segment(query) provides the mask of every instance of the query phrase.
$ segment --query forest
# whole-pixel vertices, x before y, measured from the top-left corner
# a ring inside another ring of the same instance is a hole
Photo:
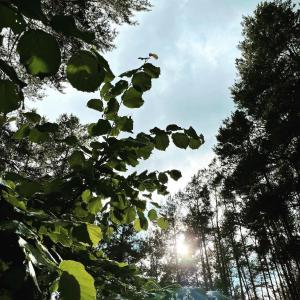
[[[115,47],[118,26],[138,25],[134,16],[141,11],[151,15],[152,3],[147,0],[122,0],[106,1],[84,0],[0,0],[0,152],[0,300],[86,300],[133,299],[256,300],[300,300],[300,9],[298,1],[278,0],[260,2],[251,14],[242,18],[242,39],[238,45],[241,55],[236,60],[236,79],[230,90],[235,109],[222,123],[217,133],[213,160],[204,168],[198,168],[185,187],[172,195],[169,191],[169,182],[181,180],[182,172],[174,168],[163,171],[140,170],[139,165],[157,151],[167,151],[174,146],[179,151],[187,150],[200,151],[206,139],[198,128],[167,124],[162,128],[154,127],[145,132],[135,131],[133,113],[144,105],[146,92],[153,90],[163,71],[159,66],[159,52],[137,58],[138,64],[120,74],[115,74],[105,55]],[[45,89],[50,88],[61,92],[60,97],[66,97],[67,85],[83,93],[94,93],[85,105],[99,116],[91,123],[83,124],[79,117],[66,112],[53,122],[28,105],[29,101],[36,103],[45,100]]]

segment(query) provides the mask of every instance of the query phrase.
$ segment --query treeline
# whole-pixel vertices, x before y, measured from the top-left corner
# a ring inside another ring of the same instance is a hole
[[[151,267],[149,273],[164,282],[178,282],[184,285],[200,286],[207,290],[219,290],[235,299],[300,299],[300,103],[300,9],[290,1],[273,1],[260,4],[252,16],[245,17],[243,23],[243,40],[239,45],[242,56],[235,62],[239,75],[231,90],[236,109],[223,123],[217,135],[217,143],[215,147],[216,158],[207,169],[199,171],[183,191],[168,199],[164,209],[169,221],[170,227],[163,241],[167,241],[162,248],[168,248],[172,254],[164,255],[162,251],[155,251],[150,254]],[[180,255],[180,250],[176,246],[178,235],[184,232],[190,249],[189,260]],[[150,240],[152,244],[157,243],[161,236],[154,233]]]

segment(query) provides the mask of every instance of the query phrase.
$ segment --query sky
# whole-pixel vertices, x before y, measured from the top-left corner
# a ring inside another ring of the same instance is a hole
[[[164,128],[169,124],[175,124],[187,128],[191,126],[205,137],[205,144],[197,150],[182,150],[172,146],[164,152],[156,150],[150,159],[140,164],[139,171],[146,169],[162,171],[172,169],[178,169],[182,171],[183,177],[177,182],[171,182],[168,187],[172,194],[183,188],[198,170],[207,166],[214,156],[212,149],[216,142],[215,137],[222,122],[234,110],[234,106],[229,89],[237,78],[237,73],[235,67],[235,59],[240,55],[237,45],[242,40],[241,31],[242,16],[251,14],[259,1],[255,0],[152,0],[153,7],[151,11],[137,14],[136,18],[140,25],[134,26],[123,25],[118,29],[119,33],[115,41],[116,49],[105,54],[114,73],[119,74],[139,66],[141,62],[136,58],[147,56],[149,52],[156,53],[160,58],[152,63],[162,68],[160,78],[152,81],[152,89],[144,94],[145,105],[137,110],[126,110],[124,114],[133,116],[135,133],[142,131],[146,132],[154,127]],[[69,86],[63,95],[54,90],[46,90],[47,97],[43,101],[35,102],[34,106],[38,108],[38,112],[47,116],[50,120],[54,120],[62,113],[72,113],[79,117],[83,123],[94,122],[99,115],[86,107],[86,103],[89,99],[97,97],[99,93],[81,93]]]

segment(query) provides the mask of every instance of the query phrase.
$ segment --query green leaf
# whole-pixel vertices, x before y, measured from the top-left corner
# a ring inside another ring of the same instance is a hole
[[[111,96],[110,91],[113,86],[110,82],[106,82],[102,87],[100,90],[100,96],[106,101],[111,100],[109,99],[113,97]]]
[[[125,106],[129,108],[138,108],[142,106],[144,102],[144,101],[142,98],[142,93],[136,90],[136,89],[132,87],[127,90],[126,90],[122,96],[122,99]]]
[[[92,224],[87,224],[87,231],[89,235],[90,240],[92,243],[93,247],[96,247],[100,241],[101,241],[103,237],[101,229],[99,226]]]
[[[166,127],[166,131],[177,131],[183,129],[175,124],[171,124]]]
[[[25,30],[26,26],[26,24],[22,16],[19,14],[8,5],[5,5],[0,3],[0,33],[3,27],[4,28],[11,28],[14,33],[18,34]]]
[[[93,92],[99,88],[104,79],[105,73],[104,68],[100,66],[98,62],[96,57],[90,52],[82,50],[72,56],[67,65],[67,77],[72,86],[77,89],[81,91]]]
[[[41,119],[41,116],[38,114],[34,112],[26,112],[28,113],[23,113],[23,114],[29,122],[34,123],[39,123]]]
[[[19,79],[19,78],[14,68],[8,64],[8,63],[1,59],[0,60],[0,70],[1,70],[16,84],[20,87],[20,89],[24,88],[27,84]]]
[[[114,98],[111,98],[108,102],[107,106],[104,113],[105,113],[106,118],[110,120],[112,119],[114,120],[116,116],[120,106],[118,101]]]
[[[29,180],[31,181],[26,181],[21,183],[18,187],[17,190],[19,193],[21,195],[28,198],[32,197],[35,193],[40,192],[42,189],[42,185],[37,182],[33,181]]]
[[[23,34],[20,39],[17,48],[20,58],[21,63],[25,66],[28,73],[38,76],[43,77],[56,74],[60,66],[61,62],[61,56],[59,46],[55,38],[51,35],[41,30],[32,30],[30,29]]]
[[[191,138],[189,143],[189,147],[192,149],[197,149],[202,145],[202,141],[198,138],[198,139]]]
[[[13,137],[14,139],[19,140],[23,138],[28,136],[30,132],[30,128],[28,124],[24,124],[14,133]]]
[[[139,72],[135,74],[134,73],[132,80],[132,84],[135,89],[142,92],[149,90],[151,87],[151,78],[147,73],[143,72]]]
[[[160,75],[160,68],[155,66],[150,63],[147,63],[143,65],[143,70],[152,78],[158,78]]]
[[[100,210],[101,212],[102,206],[102,201],[100,197],[95,197],[97,198],[93,198],[89,201],[88,206],[88,210],[91,214],[96,215]]]
[[[60,278],[59,283],[59,288],[60,296],[62,300],[96,300],[96,291],[93,277],[86,271],[84,266],[80,263],[75,261],[69,260],[65,260],[60,263],[59,268],[63,272]]]
[[[110,93],[112,97],[115,97],[123,93],[123,91],[127,89],[128,87],[128,82],[125,80],[121,80],[117,82],[114,87],[111,88]]]
[[[16,207],[22,210],[26,210],[26,203],[21,200],[17,199],[17,197],[16,196],[11,194],[4,191],[2,191],[3,198],[9,203],[15,207]]]
[[[141,229],[145,230],[145,232],[148,228],[148,221],[146,217],[145,217],[143,213],[138,211],[140,225]]]
[[[92,99],[87,102],[87,106],[90,108],[98,111],[101,112],[103,111],[103,102],[99,99]]]
[[[182,177],[182,175],[180,171],[176,170],[170,170],[172,171],[168,171],[168,173],[172,179],[176,181]]]
[[[190,136],[191,138],[198,139],[199,137],[193,127],[191,127],[187,130],[184,130],[186,134]]]
[[[17,109],[18,109],[21,103],[22,98],[17,89],[14,83],[8,80],[0,80],[0,112],[5,113],[5,114]]]
[[[42,132],[52,133],[56,133],[59,129],[59,125],[56,123],[46,122],[44,123],[36,126],[37,129]]]
[[[139,71],[139,69],[134,69],[123,73],[118,76],[123,77],[129,77],[129,78],[133,76],[131,75],[133,75]]]
[[[44,22],[47,22],[47,20],[45,16],[42,11],[41,6],[41,0],[32,0],[28,1],[20,0],[11,0],[12,3],[17,6],[20,12],[24,15],[29,18],[40,20]]]
[[[142,230],[141,226],[140,221],[137,217],[134,221],[133,228],[134,226],[134,229],[138,232]]]
[[[131,117],[128,117],[124,116],[122,117],[118,117],[116,120],[116,126],[117,126],[119,130],[132,133],[133,127],[133,121]]]
[[[85,162],[85,158],[82,152],[80,151],[74,151],[71,156],[70,156],[68,160],[71,168],[76,169],[85,167],[84,166]]]
[[[111,70],[109,65],[106,59],[99,53],[94,49],[96,48],[92,48],[91,50],[96,57],[98,62],[100,66],[104,69],[105,73],[104,81],[105,83],[110,82],[115,78],[115,76]]]
[[[72,135],[68,136],[64,139],[64,141],[67,145],[72,146],[76,145],[78,142],[78,140],[76,136]]]
[[[168,221],[165,219],[165,218],[161,217],[157,219],[157,225],[163,230],[164,230],[168,229],[169,225]]]
[[[91,136],[98,136],[108,134],[111,130],[111,125],[109,121],[107,120],[99,119],[97,123],[93,123],[88,126],[88,131]]]
[[[87,43],[91,43],[95,40],[95,36],[94,32],[90,31],[85,31],[81,30],[77,27],[74,18],[71,16],[61,15],[57,15],[52,18],[51,23],[52,28],[56,31],[62,33],[66,36],[70,36],[78,38]]]
[[[186,134],[182,133],[173,133],[172,136],[173,141],[175,145],[179,148],[186,149],[188,146],[190,141],[188,136]]]
[[[166,149],[169,145],[169,138],[167,134],[163,133],[161,134],[159,134],[155,136],[154,140],[155,148],[159,149],[157,150],[165,151]]]
[[[158,216],[157,217],[157,213],[156,210],[152,209],[148,212],[148,217],[150,221],[156,220]]]
[[[82,200],[85,202],[89,202],[90,198],[91,200],[92,195],[90,190],[88,189],[87,189],[83,191],[81,195]]]
[[[126,210],[125,208],[126,219],[126,223],[129,224],[135,220],[136,216],[136,211],[134,207],[132,205],[130,208],[129,206]]]
[[[96,247],[101,239],[102,239],[102,232],[100,227],[96,225],[92,224],[82,224],[82,225],[74,227],[72,233],[73,237],[75,237],[78,241],[83,243],[90,244],[94,247]]]
[[[43,143],[49,140],[49,134],[46,132],[42,132],[40,131],[36,128],[32,128],[30,131],[29,135],[28,137],[31,142],[38,143]]]
[[[168,178],[166,174],[164,173],[159,173],[158,177],[159,181],[163,184],[166,184],[168,182]]]

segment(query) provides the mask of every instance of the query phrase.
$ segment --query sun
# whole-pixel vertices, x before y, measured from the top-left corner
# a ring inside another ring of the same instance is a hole
[[[184,234],[180,233],[182,234],[177,235],[176,244],[176,249],[177,255],[184,257],[189,255],[190,253],[190,249],[188,244],[185,238]]]

